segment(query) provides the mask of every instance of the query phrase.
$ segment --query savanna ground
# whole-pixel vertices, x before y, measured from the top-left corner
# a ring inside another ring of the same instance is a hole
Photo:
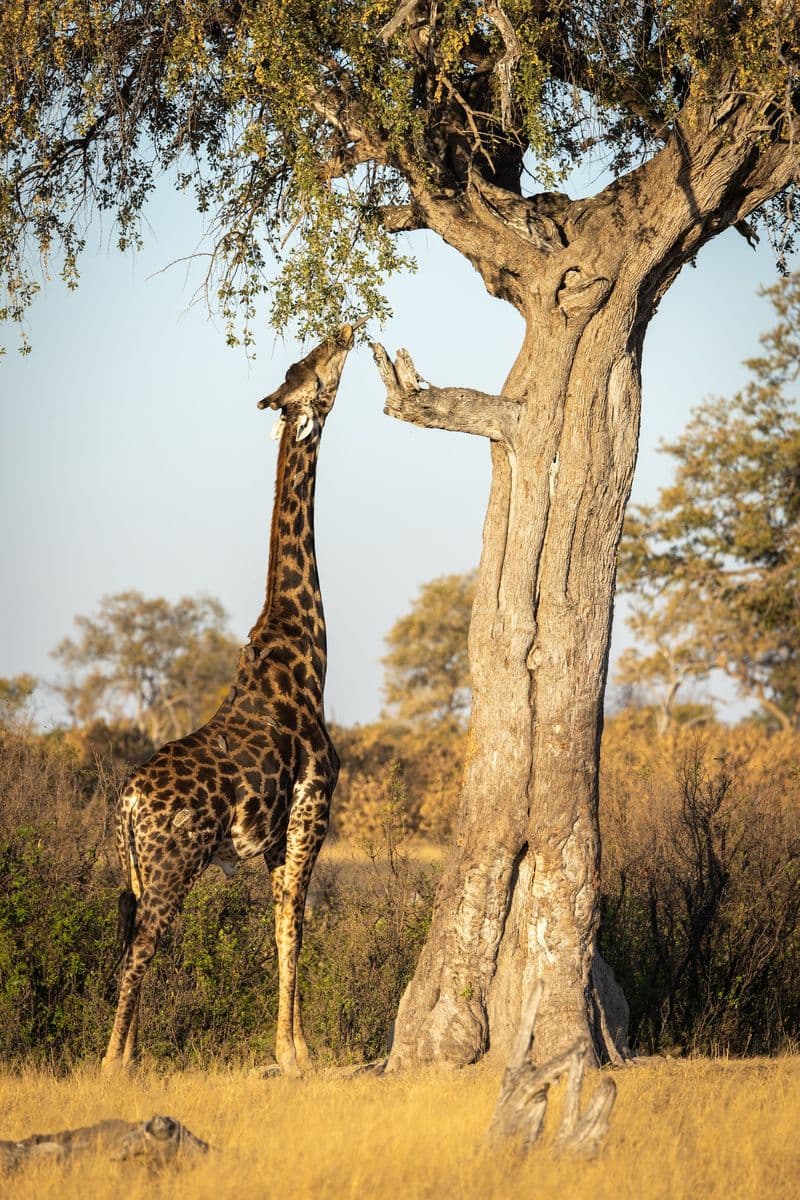
[[[554,1157],[547,1140],[526,1158],[489,1148],[483,1141],[498,1092],[499,1071],[484,1064],[453,1074],[427,1073],[385,1078],[366,1076],[349,1079],[328,1072],[302,1081],[262,1080],[245,1071],[139,1072],[130,1079],[107,1079],[88,1067],[62,1078],[38,1069],[0,1076],[0,1126],[7,1137],[89,1123],[113,1115],[142,1120],[157,1112],[172,1114],[217,1148],[198,1165],[156,1175],[141,1167],[95,1160],[71,1166],[36,1165],[6,1183],[15,1200],[39,1200],[43,1196],[144,1199],[148,1198],[305,1197],[511,1197],[560,1196],[572,1199],[724,1197],[728,1200],[800,1196],[800,1144],[796,1132],[800,1101],[800,1058],[786,1056],[770,1060],[659,1060],[615,1073],[619,1093],[606,1143],[594,1162]]]

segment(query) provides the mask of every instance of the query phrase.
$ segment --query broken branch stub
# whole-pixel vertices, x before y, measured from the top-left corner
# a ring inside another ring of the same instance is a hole
[[[481,435],[507,444],[511,443],[519,421],[521,406],[518,402],[466,388],[438,388],[427,383],[418,373],[408,351],[400,349],[393,363],[384,347],[376,342],[372,344],[373,355],[386,390],[385,412],[394,417],[420,426]]]
[[[580,1108],[582,1090],[591,1048],[588,1038],[579,1039],[570,1048],[538,1067],[529,1060],[535,1021],[543,989],[541,981],[537,981],[524,1006],[519,1030],[502,1082],[494,1115],[486,1137],[494,1145],[514,1141],[526,1153],[540,1140],[546,1114],[550,1087],[565,1076],[567,1081],[560,1123],[554,1146],[557,1151],[590,1157],[596,1154],[609,1128],[610,1116],[616,1097],[616,1084],[608,1075],[601,1079],[583,1113]]]

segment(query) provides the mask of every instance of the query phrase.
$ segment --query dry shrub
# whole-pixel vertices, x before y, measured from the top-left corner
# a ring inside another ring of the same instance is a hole
[[[116,902],[120,882],[112,845],[110,807],[119,779],[115,766],[88,757],[74,738],[42,736],[20,729],[0,735],[0,1034],[0,1057],[8,1062],[45,1061],[62,1070],[82,1058],[100,1058],[113,1018]],[[245,866],[230,883],[211,870],[196,883],[148,973],[143,994],[142,1049],[146,1058],[186,1065],[194,1061],[264,1061],[274,1040],[278,980],[271,892],[262,862]],[[426,871],[412,863],[403,850],[404,833],[397,784],[389,782],[391,804],[380,815],[381,828],[369,847],[366,870],[351,878],[330,869],[313,890],[300,969],[312,1049],[322,1058],[372,1058],[385,1046],[389,1025],[427,929],[433,886]]]
[[[641,1051],[675,1047],[683,1051],[749,1053],[774,1052],[800,1039],[800,775],[798,771],[798,739],[749,724],[730,729],[713,724],[701,730],[681,730],[659,743],[638,714],[627,714],[610,723],[604,745],[601,806],[603,833],[603,949],[621,981],[631,1007],[631,1036]]]
[[[423,866],[408,854],[401,784],[395,775],[388,785],[389,799],[379,815],[380,829],[374,837],[364,839],[350,864],[328,861],[321,864],[316,881],[317,897],[308,921],[301,966],[307,1024],[313,1043],[338,1060],[371,1060],[384,1057],[400,997],[413,972],[429,927],[436,879],[435,869]]]
[[[371,836],[380,830],[386,805],[391,802],[392,779],[396,776],[402,788],[405,827],[409,834],[440,840],[449,836],[454,818],[463,768],[465,741],[463,733],[449,725],[414,727],[385,722],[348,729],[338,728],[332,732],[342,763],[334,804],[334,834],[345,837]]]

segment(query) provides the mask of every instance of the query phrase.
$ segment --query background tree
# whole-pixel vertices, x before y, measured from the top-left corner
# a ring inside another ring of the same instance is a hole
[[[38,680],[32,675],[25,673],[12,677],[0,677],[0,725],[7,721],[16,719],[27,709],[38,684]]]
[[[771,0],[581,0],[447,0],[355,0],[351,3],[129,0],[123,12],[74,0],[7,0],[0,11],[0,257],[8,287],[7,315],[20,316],[32,288],[25,232],[52,258],[61,248],[67,281],[73,283],[87,204],[115,211],[123,246],[136,237],[138,217],[158,169],[167,166],[213,218],[216,252],[208,285],[229,318],[238,304],[247,318],[276,256],[272,318],[280,326],[296,313],[301,334],[359,315],[383,315],[379,278],[402,263],[393,234],[424,227],[437,233],[475,265],[491,294],[512,303],[525,319],[524,343],[499,396],[422,386],[406,355],[394,367],[378,349],[392,414],[408,421],[485,435],[492,443],[493,475],[469,638],[473,705],[459,829],[443,878],[428,940],[396,1021],[392,1064],[426,1059],[471,1062],[488,1048],[508,1051],[530,980],[544,974],[547,985],[537,1024],[536,1054],[546,1059],[582,1034],[592,1037],[598,1057],[624,1053],[622,1009],[596,948],[599,896],[598,762],[617,550],[636,457],[643,338],[654,309],[679,272],[710,238],[732,224],[752,237],[748,216],[771,223],[784,250],[794,229],[800,16],[795,5]],[[554,187],[590,154],[601,157],[613,177],[595,196],[574,200]]]
[[[183,735],[209,718],[229,687],[235,668],[239,644],[226,628],[227,616],[220,602],[208,596],[186,597],[173,604],[161,597],[150,599],[134,590],[103,598],[95,617],[76,616],[79,637],[63,639],[52,655],[67,671],[67,679],[57,686],[74,721],[85,724],[104,716],[116,721],[129,717],[153,745]]]
[[[660,736],[665,735],[677,719],[698,723],[711,714],[708,706],[692,706],[695,710],[687,717],[686,704],[680,703],[679,690],[692,682],[706,680],[708,673],[708,666],[701,652],[694,630],[695,607],[687,602],[685,594],[674,593],[666,597],[645,595],[643,590],[633,593],[632,607],[626,621],[636,643],[622,652],[616,664],[615,681],[630,693],[633,703],[642,706],[654,703],[656,731]]]
[[[718,668],[735,681],[742,696],[757,699],[773,721],[786,728],[800,729],[800,413],[792,386],[800,372],[800,275],[794,274],[767,290],[779,323],[762,338],[763,354],[746,362],[754,379],[731,400],[712,399],[699,406],[683,436],[663,448],[677,464],[673,484],[661,490],[657,505],[635,507],[627,520],[622,544],[620,582],[636,597],[632,626],[642,645],[629,652],[621,664],[624,675],[662,684],[672,696],[688,677],[704,678]]]
[[[382,661],[385,669],[384,691],[387,704],[401,721],[463,725],[470,703],[467,634],[474,595],[475,572],[438,577],[422,585],[408,612],[393,625],[386,638],[389,651]]]

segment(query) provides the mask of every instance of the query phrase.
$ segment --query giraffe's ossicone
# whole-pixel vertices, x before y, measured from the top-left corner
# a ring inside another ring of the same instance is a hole
[[[297,993],[297,966],[308,883],[326,831],[339,762],[324,721],[323,694],[327,659],[325,624],[317,570],[314,534],[314,491],[321,432],[336,395],[343,366],[353,340],[353,328],[344,326],[335,340],[324,343],[288,370],[284,384],[258,406],[279,409],[280,437],[265,604],[240,655],[236,678],[228,695],[209,723],[187,736],[167,744],[131,775],[120,797],[116,825],[118,854],[129,884],[119,900],[124,959],[115,1021],[103,1065],[108,1069],[127,1065],[134,1054],[141,982],[157,946],[199,874],[212,863],[231,876],[240,860],[263,855],[271,875],[279,967],[279,1008],[275,1055],[282,1072],[295,1075],[309,1063]]]

